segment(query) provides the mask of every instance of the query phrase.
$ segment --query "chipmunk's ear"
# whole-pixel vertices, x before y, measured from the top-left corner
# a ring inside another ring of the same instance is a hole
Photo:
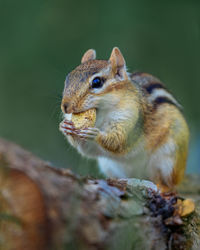
[[[123,78],[124,79],[128,78],[126,70],[126,65],[125,60],[122,54],[119,49],[120,48],[114,47],[111,54],[109,61],[111,64],[112,69],[114,74],[116,75],[117,74]]]
[[[86,51],[81,60],[81,64],[82,63],[86,62],[90,60],[95,60],[96,58],[96,51],[94,49],[90,49]]]

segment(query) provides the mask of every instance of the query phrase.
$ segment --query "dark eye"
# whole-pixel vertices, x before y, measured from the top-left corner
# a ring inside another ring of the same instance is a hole
[[[96,77],[92,80],[92,88],[101,88],[102,87],[104,82],[104,78]]]

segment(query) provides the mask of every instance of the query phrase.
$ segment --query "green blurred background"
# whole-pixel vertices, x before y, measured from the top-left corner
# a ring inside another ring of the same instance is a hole
[[[61,97],[66,74],[79,64],[81,57],[86,50],[90,48],[96,49],[98,59],[108,59],[112,48],[117,45],[124,55],[130,71],[144,71],[153,74],[162,79],[184,107],[184,112],[189,124],[191,131],[190,155],[188,165],[188,172],[200,172],[200,111],[199,107],[200,91],[200,1],[175,1],[136,1],[132,0],[126,1],[100,1],[36,0],[32,1],[22,0],[0,0],[0,132],[0,136],[16,142],[46,160],[50,161],[57,166],[71,167],[77,173],[98,176],[98,172],[92,161],[81,158],[76,151],[68,145],[59,131],[58,126],[61,119],[60,110]]]

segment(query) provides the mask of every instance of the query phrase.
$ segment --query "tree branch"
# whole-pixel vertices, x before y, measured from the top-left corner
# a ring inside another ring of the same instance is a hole
[[[27,249],[31,250],[60,249],[162,249],[200,249],[200,213],[199,209],[200,193],[200,184],[195,177],[189,177],[179,191],[184,195],[195,198],[196,202],[196,211],[183,217],[179,214],[178,198],[175,194],[161,195],[153,183],[136,179],[106,180],[98,180],[87,178],[81,178],[67,169],[60,169],[52,167],[49,163],[41,160],[13,143],[0,139],[0,247],[5,250],[12,249]]]

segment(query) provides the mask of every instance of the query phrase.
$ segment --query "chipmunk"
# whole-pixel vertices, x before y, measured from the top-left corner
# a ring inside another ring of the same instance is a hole
[[[64,115],[64,120],[60,125],[60,129],[70,142],[82,155],[97,159],[99,164],[100,170],[108,177],[125,178],[130,177],[145,178],[153,181],[160,186],[172,189],[180,182],[183,177],[187,158],[189,134],[189,130],[186,122],[183,116],[180,105],[159,79],[147,73],[135,73],[131,74],[127,72],[125,60],[119,49],[114,47],[109,60],[96,60],[96,52],[92,49],[88,50],[82,57],[81,64],[70,73],[66,77],[61,108]],[[96,108],[96,120],[95,127],[91,127],[80,129],[76,129],[73,123],[68,119],[68,115],[72,113],[79,113],[93,108]]]

